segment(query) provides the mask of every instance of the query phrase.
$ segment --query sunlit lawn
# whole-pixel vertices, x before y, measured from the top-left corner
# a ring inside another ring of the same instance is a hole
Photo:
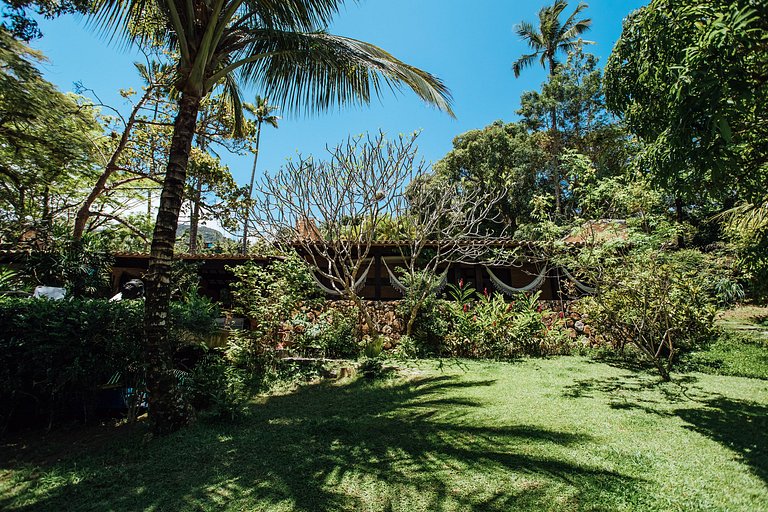
[[[474,510],[696,510],[751,511],[768,510],[768,381],[697,374],[678,375],[675,382],[661,385],[654,376],[574,357],[512,363],[475,363],[438,369],[433,361],[413,366],[406,377],[372,383],[361,381],[308,386],[289,394],[269,397],[253,407],[253,415],[239,425],[198,424],[169,438],[144,441],[144,427],[121,433],[96,448],[62,450],[61,461],[46,443],[25,450],[5,448],[0,459],[0,510],[271,510],[469,511]]]

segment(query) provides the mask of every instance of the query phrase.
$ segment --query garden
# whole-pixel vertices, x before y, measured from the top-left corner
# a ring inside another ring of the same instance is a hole
[[[768,60],[768,7],[754,2],[652,0],[632,11],[614,6],[616,37],[593,24],[587,4],[541,3],[514,26],[522,51],[510,57],[510,81],[539,71],[544,82],[514,98],[515,111],[494,110],[515,120],[477,121],[434,153],[436,135],[469,104],[462,81],[453,96],[446,82],[363,40],[332,35],[343,1],[241,2],[230,1],[66,2],[4,3],[0,33],[0,444],[0,509],[12,511],[84,510],[400,510],[677,510],[768,511]],[[80,81],[70,93],[53,83],[37,44],[72,14],[106,38],[139,50],[135,87],[120,88],[116,105]],[[340,143],[314,128],[295,138],[294,156],[273,161],[275,128],[308,123],[290,115],[325,112],[387,98],[385,83],[435,108],[440,128],[345,132]],[[602,65],[597,45],[616,42]],[[244,101],[245,88],[259,91],[253,102]],[[462,75],[476,63],[456,64]]]

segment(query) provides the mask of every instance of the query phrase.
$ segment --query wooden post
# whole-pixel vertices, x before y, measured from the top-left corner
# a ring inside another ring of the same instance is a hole
[[[382,284],[382,255],[380,249],[374,253],[375,263],[375,293],[374,295],[376,301],[381,300]]]

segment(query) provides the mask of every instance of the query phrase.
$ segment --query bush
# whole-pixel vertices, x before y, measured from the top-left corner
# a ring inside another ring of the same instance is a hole
[[[277,335],[282,323],[286,322],[301,307],[323,302],[321,294],[317,288],[305,262],[294,254],[282,260],[277,260],[265,267],[249,262],[243,265],[227,268],[235,274],[236,281],[231,284],[235,312],[253,320],[253,327],[264,342],[277,344]]]
[[[412,331],[409,337],[414,355],[438,355],[444,350],[445,338],[451,330],[450,313],[450,302],[443,300],[429,299],[419,308],[412,325]],[[411,310],[405,305],[401,312],[404,316]]]
[[[269,343],[265,343],[259,333],[237,330],[232,330],[229,335],[225,352],[226,360],[239,369],[244,371],[254,387],[262,386],[275,371],[278,360],[274,345]]]
[[[19,424],[24,421],[31,425],[46,421],[50,425],[61,418],[86,420],[95,413],[104,387],[108,384],[118,390],[125,388],[144,389],[143,300],[110,302],[102,299],[77,299],[57,301],[0,297],[0,325],[4,326],[0,334],[0,431],[8,423]],[[171,311],[172,339],[178,342],[196,342],[210,330],[214,322],[214,310],[193,302],[184,304],[172,303]]]
[[[250,396],[247,376],[239,369],[228,363],[221,354],[211,352],[202,359],[183,382],[191,404],[197,411],[204,411],[204,415],[213,419],[233,421],[243,418],[248,412],[247,404]]]
[[[106,297],[110,291],[110,272],[113,260],[107,249],[104,241],[97,237],[89,236],[84,236],[80,241],[59,241],[45,249],[32,251],[22,262],[23,272],[31,281],[33,285],[41,285],[62,287],[66,288],[68,295],[76,297]]]
[[[143,303],[139,301],[109,302],[104,300],[82,299],[60,301],[8,298],[0,298],[0,325],[4,326],[0,334],[0,427],[13,419],[37,422],[44,418],[50,426],[59,416],[76,417],[85,420],[96,409],[99,389],[117,375],[123,383],[136,382],[143,373],[143,356],[142,325]]]
[[[459,287],[451,287],[450,292],[455,300],[450,304],[451,320],[451,328],[445,339],[446,347],[449,354],[454,356],[505,359],[526,355],[537,356],[560,351],[559,340],[555,333],[550,333],[543,320],[543,312],[539,302],[539,293],[531,294],[519,294],[513,301],[508,303],[502,294],[497,293],[489,294],[485,292],[476,300],[478,293],[460,283]]]
[[[619,350],[631,344],[646,360],[653,363],[664,380],[670,380],[669,373],[679,354],[701,345],[712,336],[715,310],[712,304],[712,297],[705,292],[700,276],[693,267],[687,251],[683,253],[643,252],[627,256],[618,264],[605,268],[597,294],[590,300],[584,301],[599,333]]]
[[[332,309],[322,313],[314,322],[309,322],[305,316],[295,318],[290,322],[295,326],[300,324],[304,331],[295,337],[294,344],[306,355],[316,355],[331,358],[356,358],[361,350],[358,341],[358,331],[356,319],[358,315],[348,311],[344,313]]]

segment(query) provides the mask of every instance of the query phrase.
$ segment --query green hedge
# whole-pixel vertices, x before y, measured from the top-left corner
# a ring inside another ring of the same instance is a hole
[[[111,302],[99,299],[79,299],[55,301],[2,297],[0,301],[0,433],[8,426],[35,426],[48,425],[64,419],[88,420],[97,408],[101,390],[110,382],[116,386],[131,386],[141,381],[144,369],[143,324],[143,301]],[[216,312],[214,307],[203,308],[197,303],[181,304],[172,304],[171,317],[177,339],[189,343],[190,336],[180,334],[180,327],[188,334],[204,335],[212,329]]]

